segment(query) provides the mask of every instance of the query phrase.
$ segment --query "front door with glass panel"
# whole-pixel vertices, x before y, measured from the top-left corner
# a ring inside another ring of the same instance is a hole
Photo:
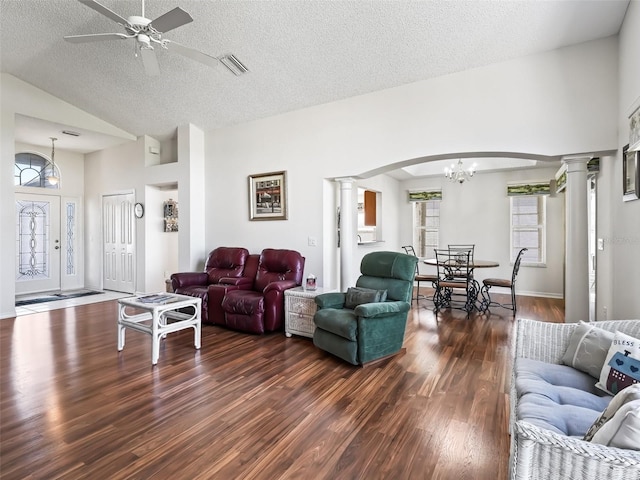
[[[16,193],[16,239],[17,243],[16,262],[16,293],[20,294],[56,290],[60,290],[61,280],[60,270],[61,258],[60,227],[60,198],[56,196]]]

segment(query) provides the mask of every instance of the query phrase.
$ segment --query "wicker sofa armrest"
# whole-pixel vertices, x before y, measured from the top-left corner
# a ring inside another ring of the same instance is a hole
[[[514,427],[515,444],[514,457],[515,461],[512,467],[511,478],[519,480],[526,479],[562,479],[579,478],[583,480],[615,479],[640,480],[640,452],[636,451],[604,446],[585,441],[579,438],[562,435],[536,426],[524,421],[517,421]]]
[[[572,334],[578,323],[551,323],[519,318],[516,328],[514,351],[516,358],[528,358],[555,364],[559,364],[567,348]],[[593,322],[593,325],[606,330],[613,331],[618,330],[632,336],[640,338],[640,320],[612,320],[608,321]]]
[[[553,323],[524,319],[518,319],[516,328],[515,341],[515,358],[527,358],[555,364],[559,364],[568,346],[571,335],[578,324]]]

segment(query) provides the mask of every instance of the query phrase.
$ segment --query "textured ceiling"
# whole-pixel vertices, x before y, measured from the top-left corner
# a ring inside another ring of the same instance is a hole
[[[583,1],[398,1],[366,0],[352,1],[304,0],[242,1],[147,0],[145,17],[153,19],[178,6],[190,13],[194,21],[165,34],[167,38],[215,56],[233,52],[251,71],[237,78],[221,65],[214,69],[166,50],[159,53],[161,77],[146,76],[140,58],[135,58],[133,40],[75,44],[64,41],[62,36],[123,31],[119,25],[75,0],[0,0],[1,69],[112,124],[135,135],[147,134],[160,139],[173,135],[176,127],[189,122],[208,130],[315,105],[616,34],[624,17],[629,0]],[[124,17],[141,14],[141,1],[101,0],[102,4]]]

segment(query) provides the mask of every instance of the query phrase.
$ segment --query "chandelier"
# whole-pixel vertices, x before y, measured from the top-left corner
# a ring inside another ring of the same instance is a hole
[[[455,166],[453,163],[450,167],[445,168],[445,177],[449,179],[450,181],[462,184],[463,183],[472,178],[475,172],[476,165],[475,163],[470,167],[464,170],[463,164],[460,158]]]
[[[51,174],[46,177],[48,182],[52,185],[57,185],[59,181],[59,177],[56,175],[55,158],[55,147],[54,143],[57,139],[58,138],[50,137],[52,143],[51,162],[52,160]]]

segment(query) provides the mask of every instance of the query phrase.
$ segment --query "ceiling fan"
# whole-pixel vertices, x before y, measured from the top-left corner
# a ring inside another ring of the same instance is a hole
[[[220,62],[236,75],[245,74],[248,70],[232,53],[219,57],[214,57],[176,42],[163,38],[164,33],[193,21],[192,17],[179,7],[167,12],[154,20],[145,19],[144,0],[142,0],[142,16],[131,16],[126,19],[94,0],[77,0],[81,3],[93,9],[124,27],[125,33],[105,33],[64,36],[65,40],[72,43],[82,43],[98,41],[135,39],[135,56],[141,56],[145,71],[149,75],[160,75],[160,70],[154,47],[161,47],[166,50],[180,54],[209,66],[216,66]]]

